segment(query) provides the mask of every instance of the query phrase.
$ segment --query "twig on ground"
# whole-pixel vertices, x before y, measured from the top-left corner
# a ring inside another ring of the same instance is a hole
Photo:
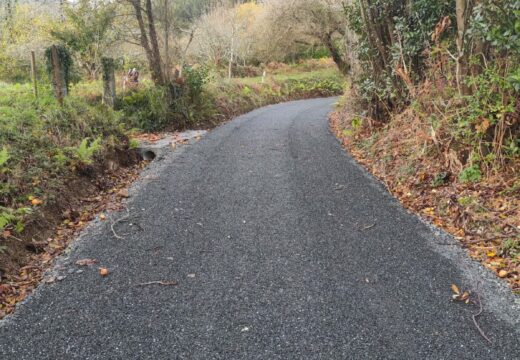
[[[377,223],[374,223],[370,225],[367,225],[361,228],[360,230],[363,231],[373,228],[376,224]]]
[[[7,238],[12,238],[20,242],[23,242],[23,240],[15,236],[10,233],[11,234],[7,235]]]
[[[484,242],[488,242],[497,240],[501,240],[505,239],[512,238],[516,237],[516,235],[497,235],[499,236],[494,236],[489,238],[464,241],[463,244],[476,244]]]
[[[472,314],[473,323],[479,332],[482,337],[489,343],[492,344],[492,342],[486,335],[479,325],[477,321],[477,317],[478,317],[482,314],[483,310],[483,306],[478,291],[479,286],[477,284],[477,299],[479,307],[479,311],[476,313]]]
[[[116,238],[121,240],[125,238],[117,234],[114,228],[116,224],[128,220],[128,219],[130,216],[129,210],[126,206],[125,208],[128,214],[116,220],[111,222],[111,230],[115,238]]]
[[[178,282],[176,280],[172,280],[170,281],[153,281],[136,284],[135,286],[142,286],[155,285],[170,286],[174,286],[178,285]]]

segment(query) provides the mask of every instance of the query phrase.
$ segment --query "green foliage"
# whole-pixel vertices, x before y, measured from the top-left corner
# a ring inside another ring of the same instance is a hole
[[[341,80],[314,78],[308,78],[304,79],[289,79],[283,84],[284,93],[287,95],[294,96],[319,97],[335,96],[343,93],[343,84]]]
[[[360,117],[356,117],[351,120],[351,125],[352,129],[356,130],[360,128],[362,125],[362,119],[358,118]]]
[[[139,146],[139,141],[135,139],[130,139],[129,142],[129,149],[133,150],[138,148]]]
[[[8,226],[13,225],[16,232],[20,233],[24,230],[24,226],[23,221],[25,216],[31,212],[31,209],[27,208],[20,208],[15,210],[8,208],[0,206],[0,231],[5,230]]]
[[[101,58],[118,39],[119,37],[113,26],[116,14],[116,4],[100,2],[93,2],[89,0],[79,0],[75,5],[68,5],[64,7],[67,22],[58,24],[51,30],[51,35],[64,44],[71,50],[78,63],[89,78],[93,79],[97,77],[101,64]]]
[[[516,239],[510,238],[512,239],[506,239],[503,243],[500,250],[502,256],[509,256],[517,262],[520,262],[520,239]]]
[[[72,165],[81,162],[88,163],[92,158],[92,154],[101,146],[108,148],[126,140],[120,121],[119,115],[103,106],[91,106],[81,98],[69,97],[65,99],[63,106],[59,106],[49,89],[41,89],[38,100],[33,97],[31,86],[27,85],[0,85],[0,143],[8,150],[9,159],[3,166],[8,165],[8,169],[0,178],[0,206],[2,210],[3,223],[7,219],[10,225],[22,224],[21,219],[25,213],[15,209],[24,208],[28,195],[42,195],[55,192],[62,188],[67,175],[73,170]],[[86,143],[85,138],[98,139],[91,143]]]
[[[520,2],[516,0],[510,1],[502,1],[484,0],[475,7],[470,34],[474,37],[480,37],[484,39],[500,51],[507,51],[520,56]]]
[[[8,151],[6,147],[2,147],[4,148],[0,151],[0,172],[1,172],[5,164],[6,164],[10,157]]]
[[[90,139],[86,138],[82,140],[79,146],[75,147],[70,147],[69,149],[73,154],[74,158],[81,164],[88,165],[92,164],[92,159],[95,153],[101,149],[101,138],[99,137],[93,141],[89,145],[89,140]]]
[[[409,95],[409,90],[405,83],[398,75],[396,69],[402,69],[412,81],[424,77],[426,66],[425,51],[431,47],[431,34],[437,22],[444,16],[454,13],[454,2],[447,0],[437,1],[421,0],[410,2],[405,2],[397,0],[370,0],[363,2],[355,2],[355,5],[345,5],[344,9],[349,23],[349,28],[357,34],[358,39],[355,51],[361,67],[361,73],[356,74],[357,85],[363,98],[370,107],[372,117],[379,118],[387,116],[389,111],[401,108],[406,105]]]
[[[165,127],[172,121],[168,105],[168,89],[164,87],[152,87],[137,90],[129,94],[123,98],[120,105],[124,115],[125,121],[129,126],[141,129],[150,132],[157,131]]]
[[[204,92],[204,87],[208,82],[210,78],[208,69],[204,67],[197,68],[186,68],[184,74],[183,82],[173,83],[167,86],[145,87],[137,90],[129,94],[122,99],[120,107],[125,116],[125,119],[131,127],[135,127],[147,131],[156,131],[161,130],[168,126],[172,126],[178,128],[183,128],[190,124],[194,124],[203,120],[204,116],[209,115],[206,111],[211,104],[211,95]]]
[[[437,174],[436,174],[433,180],[432,181],[432,186],[435,187],[439,187],[445,185],[449,177],[449,174],[446,172],[441,172]]]
[[[480,169],[477,165],[473,165],[468,167],[467,167],[461,171],[458,178],[462,183],[475,182],[479,182],[482,178],[482,173]]]

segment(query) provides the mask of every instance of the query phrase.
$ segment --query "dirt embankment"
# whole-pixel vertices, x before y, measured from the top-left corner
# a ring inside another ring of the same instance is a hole
[[[46,270],[52,265],[52,260],[62,253],[79,232],[93,219],[98,215],[103,219],[103,211],[116,209],[120,206],[117,200],[126,195],[125,188],[136,179],[142,166],[137,152],[127,149],[116,149],[97,157],[97,161],[90,165],[84,167],[68,177],[66,185],[45,202],[42,208],[35,207],[33,214],[27,219],[24,231],[20,234],[15,234],[10,231],[3,231],[5,251],[0,254],[0,319],[14,310],[14,306],[34,289],[42,279]]]

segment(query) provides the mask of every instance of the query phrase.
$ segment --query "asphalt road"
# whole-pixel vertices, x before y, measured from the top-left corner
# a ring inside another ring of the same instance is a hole
[[[454,245],[453,240],[425,224],[405,210],[343,151],[329,131],[326,116],[336,99],[321,99],[289,103],[259,109],[216,129],[194,145],[185,146],[153,164],[135,188],[128,203],[130,220],[117,223],[114,230],[125,239],[114,238],[109,221],[94,223],[59,263],[55,273],[66,278],[53,284],[44,285],[9,318],[0,323],[0,359],[392,359],[520,359],[518,299]],[[480,326],[494,344],[489,345],[477,331],[471,316],[478,308],[450,301],[452,282],[463,288],[477,287],[484,303]],[[111,270],[107,278],[100,278],[96,267],[79,268],[74,261],[92,257]],[[177,286],[138,283],[178,280]]]

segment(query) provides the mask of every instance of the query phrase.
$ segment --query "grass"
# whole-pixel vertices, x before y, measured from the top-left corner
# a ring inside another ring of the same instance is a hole
[[[286,74],[275,74],[273,75],[267,74],[266,81],[283,82],[290,80],[304,80],[316,78],[321,79],[336,79],[341,78],[341,76],[336,68],[327,68],[310,71],[302,72]],[[260,84],[262,83],[262,78],[260,75],[259,77],[241,78],[236,78],[232,79],[232,83],[239,84],[247,85]]]
[[[172,96],[171,89],[153,87],[150,80],[144,76],[138,89],[121,94],[122,84],[118,77],[118,110],[114,111],[101,105],[102,81],[81,82],[73,85],[62,107],[55,100],[48,84],[40,85],[38,99],[33,95],[31,84],[12,84],[0,83],[0,148],[2,160],[0,167],[0,230],[23,230],[23,225],[20,221],[29,208],[44,204],[58,194],[67,177],[90,166],[94,158],[114,148],[128,145],[127,131],[136,128],[142,131],[160,131],[166,128],[172,129],[211,127],[240,114],[265,105],[291,100],[338,95],[343,92],[344,84],[341,76],[330,61],[317,60],[300,64],[269,64],[269,75],[263,84],[260,77],[234,79],[230,82],[210,75],[204,69],[186,71],[186,84],[176,90],[176,94]]]
[[[20,217],[14,216],[21,209],[41,204],[30,199],[43,199],[48,200],[64,185],[65,177],[79,168],[83,168],[91,162],[94,155],[125,143],[127,139],[118,114],[100,105],[94,106],[81,97],[68,96],[62,107],[57,103],[49,89],[42,87],[38,99],[33,95],[31,86],[27,84],[0,84],[0,142],[3,151],[7,152],[8,158],[2,166],[0,173],[0,223],[4,223],[0,230],[7,229],[21,230]],[[96,150],[86,154],[83,150],[92,148],[94,143]]]

